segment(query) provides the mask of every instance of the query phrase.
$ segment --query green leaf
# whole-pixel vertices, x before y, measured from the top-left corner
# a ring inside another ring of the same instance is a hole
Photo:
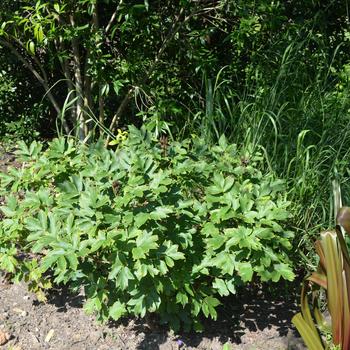
[[[127,313],[126,305],[125,304],[120,302],[121,301],[116,301],[109,309],[109,315],[112,319],[117,321],[118,320]]]
[[[10,256],[5,254],[1,256],[0,261],[0,268],[10,273],[15,273],[16,267],[18,264],[17,260],[12,256]]]
[[[134,218],[135,222],[135,226],[138,228],[139,228],[151,218],[150,214],[148,213],[138,213]]]
[[[226,138],[224,134],[222,134],[219,139],[218,143],[219,145],[223,151],[226,150],[227,146],[228,148],[228,143]]]
[[[160,262],[159,260],[159,264],[158,268],[160,272],[161,275],[165,275],[167,274],[169,270],[165,262],[161,260]]]
[[[232,238],[228,239],[226,243],[226,249],[230,249],[232,246],[236,246],[239,245],[240,247],[245,246],[244,242],[249,236],[252,232],[252,230],[248,228],[243,226],[239,226],[238,228],[229,228],[224,230],[225,234],[226,235],[227,235]]]
[[[207,245],[208,249],[218,250],[225,242],[226,241],[226,237],[220,234],[212,238],[207,239]]]
[[[232,349],[229,343],[225,343],[222,349],[223,350],[231,350]]]
[[[246,194],[239,196],[240,207],[243,213],[251,211],[252,208],[254,204],[254,201],[252,200],[250,195]]]
[[[223,189],[223,193],[224,193],[230,190],[232,187],[234,183],[234,178],[230,177],[227,177],[225,180]]]
[[[57,265],[60,271],[65,272],[67,269],[67,262],[64,256],[60,256],[57,261]]]
[[[232,294],[236,294],[236,282],[234,278],[228,281],[226,281],[226,284],[228,289]]]
[[[27,46],[27,50],[33,55],[35,55],[35,43],[33,41],[29,41]]]
[[[44,39],[44,35],[42,26],[40,25],[38,25],[36,33],[36,38],[39,43],[42,43]]]
[[[184,308],[185,306],[188,302],[189,301],[188,298],[187,294],[179,291],[176,296],[176,302],[181,304]]]
[[[207,297],[203,299],[202,310],[205,316],[207,317],[210,315],[212,319],[216,320],[217,318],[217,313],[215,309],[219,304],[220,306],[220,301],[217,299],[211,296],[207,296]]]
[[[222,273],[225,274],[229,274],[230,276],[233,274],[235,267],[235,255],[224,251],[220,251],[218,254],[211,259],[211,265],[221,269]]]
[[[280,274],[280,276],[289,281],[293,281],[295,277],[295,275],[289,265],[282,263],[278,264],[274,264],[274,267],[276,271]],[[277,282],[276,280],[275,282]]]
[[[42,273],[47,271],[49,268],[53,268],[55,264],[59,257],[59,255],[55,254],[54,254],[50,252],[49,255],[45,256],[42,260],[41,262],[40,269]]]
[[[170,215],[169,214],[173,213],[173,209],[169,207],[157,207],[154,211],[150,213],[150,218],[154,220],[161,220],[166,218]]]
[[[6,217],[10,217],[8,218],[14,217],[18,214],[17,213],[16,211],[12,209],[7,206],[1,206],[0,209]]]
[[[178,245],[174,244],[169,247],[164,254],[168,257],[174,260],[180,260],[185,259],[185,255],[181,252],[178,251]],[[171,244],[170,241],[169,244]]]
[[[145,300],[145,295],[141,295],[137,298],[133,298],[128,301],[127,305],[133,306],[133,312],[137,315],[141,315],[139,316],[144,317],[147,311],[144,300]]]
[[[152,232],[143,232],[143,234],[136,238],[136,247],[132,249],[132,251],[133,259],[136,260],[141,259],[146,257],[150,250],[155,249],[158,247],[157,240],[158,242],[158,236],[152,234]]]
[[[228,296],[230,293],[224,280],[217,278],[216,277],[213,283],[213,288],[215,288],[221,296]]]
[[[229,215],[228,217],[227,215],[231,209],[229,206],[225,206],[218,209],[212,210],[211,213],[211,218],[212,222],[216,224],[220,224],[221,222],[226,220],[229,219]]]
[[[250,282],[252,279],[253,273],[253,269],[251,263],[247,262],[239,262],[241,263],[236,263],[236,265],[235,267],[240,277],[242,278],[243,282]]]
[[[25,221],[26,228],[30,231],[34,231],[34,232],[38,231],[41,232],[47,228],[45,227],[43,228],[42,222],[36,218],[30,217],[28,218],[26,218]]]
[[[5,173],[0,173],[0,180],[1,180],[0,182],[2,187],[4,188],[11,184],[11,183],[15,181],[15,177]]]
[[[78,267],[78,263],[79,263],[75,252],[73,251],[68,253],[65,256],[69,263],[70,269],[73,269],[71,270],[76,271]]]
[[[128,267],[122,267],[119,272],[116,279],[116,286],[122,290],[126,290],[129,284],[129,280],[133,280],[135,278]]]
[[[165,256],[165,261],[167,266],[171,268],[174,266],[174,261],[172,259],[167,256]]]
[[[95,304],[95,298],[89,298],[84,305],[84,311],[88,314],[92,314],[94,313],[96,309]]]
[[[218,228],[211,222],[208,222],[204,224],[202,229],[201,232],[203,234],[207,237],[214,237],[218,235],[219,235],[220,232]]]
[[[147,275],[148,271],[147,265],[143,264],[139,261],[138,260],[135,264],[135,275],[138,280],[140,280]]]

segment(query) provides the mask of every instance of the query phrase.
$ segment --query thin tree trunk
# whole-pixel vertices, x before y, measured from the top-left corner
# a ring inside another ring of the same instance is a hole
[[[100,86],[99,89],[99,121],[101,125],[104,125],[105,113],[104,109],[105,105],[103,96],[102,95],[102,90]]]
[[[79,47],[79,43],[77,39],[73,37],[72,42],[72,46],[74,66],[74,73],[76,89],[77,99],[76,108],[78,128],[78,134],[80,140],[84,140],[86,136],[86,128],[84,114],[84,106],[83,85],[83,81],[81,71],[81,67]],[[73,15],[70,15],[70,20],[72,27],[75,27],[75,23],[74,20]]]
[[[62,71],[65,77],[66,84],[67,88],[67,93],[68,103],[70,111],[70,120],[73,125],[76,125],[76,107],[74,104],[75,94],[75,90],[71,74],[68,60],[65,58],[61,58],[63,59],[59,59],[61,64]],[[56,40],[55,45],[56,43],[56,49],[61,52],[65,52],[65,48],[63,43],[58,43]],[[62,111],[63,114],[66,111]]]
[[[69,103],[73,103],[74,104],[70,107],[71,111],[70,116],[71,114],[71,120],[74,126],[75,123],[76,125],[77,119],[77,113],[76,106],[73,102],[76,96],[75,90],[73,82],[70,71],[69,64],[67,60],[68,59],[64,59],[63,66],[63,71],[66,79],[67,89],[67,97],[69,94]]]
[[[89,62],[90,58],[90,51],[88,48],[86,55],[84,71],[84,107],[86,108],[87,112],[94,113],[94,107],[92,95],[92,86],[93,84],[91,76],[89,72],[90,64]]]
[[[98,82],[98,119],[101,126],[105,125],[104,124],[104,112],[105,114],[104,108],[105,104],[104,99],[102,92],[102,85],[99,78]],[[96,2],[94,6],[93,17],[93,28],[97,31],[99,30],[100,26],[99,22],[98,9],[98,0],[96,0]],[[97,39],[99,40],[96,40],[96,47],[98,48],[102,45],[101,39]],[[97,60],[101,59],[100,58],[100,55],[98,53]]]

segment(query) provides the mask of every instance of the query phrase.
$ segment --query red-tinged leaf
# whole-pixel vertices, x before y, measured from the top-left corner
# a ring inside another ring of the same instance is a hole
[[[308,280],[315,283],[326,290],[327,288],[327,277],[325,274],[317,272],[313,272],[307,279]]]
[[[326,275],[326,265],[325,258],[322,246],[321,241],[317,241],[315,244],[315,248],[318,255],[320,259],[319,266],[323,271]]]
[[[344,237],[339,227],[337,227],[336,230],[336,232],[339,243],[343,256],[345,259],[348,266],[350,266],[350,258],[346,242],[345,241]]]
[[[345,231],[349,234],[350,234],[350,208],[348,207],[343,207],[339,209],[336,220],[337,224],[343,227]]]
[[[319,329],[329,329],[330,326],[326,321],[323,315],[320,311],[318,307],[314,307],[314,309],[313,311],[315,319],[318,325]]]
[[[342,340],[342,349],[350,349],[350,301],[348,295],[350,286],[349,284],[350,280],[345,280],[343,286],[343,296],[344,304],[343,315]],[[343,276],[344,280],[345,278],[345,273]]]
[[[308,324],[308,323],[303,317],[301,313],[299,313],[292,318],[292,322],[296,327],[306,345],[309,350],[324,350],[324,347],[322,343],[318,333],[314,331],[314,328]]]
[[[343,303],[344,303],[342,290],[343,288],[342,267],[341,262],[342,261],[341,252],[338,248],[336,232],[327,231],[327,232],[322,233],[322,245],[327,266],[327,294],[328,308],[332,318],[332,328],[333,342],[336,346],[341,343],[342,327],[342,319]]]
[[[345,296],[343,296],[347,298],[349,305],[350,303],[350,259],[348,251],[346,242],[345,241],[342,233],[340,229],[337,227],[336,231],[339,243],[343,256],[344,260],[343,262],[343,266],[345,277],[344,286],[346,286],[346,290],[347,292]],[[350,329],[347,331],[350,332]]]
[[[333,345],[339,346],[343,349],[350,349],[350,259],[347,245],[344,238],[341,228],[342,226],[350,235],[350,208],[342,208],[338,215],[337,220],[338,225],[335,231],[326,231],[321,233],[321,240],[316,243],[316,249],[320,259],[318,270],[309,276],[305,281],[309,281],[327,290],[327,304],[332,320],[331,328]],[[321,345],[316,343],[320,338],[316,339],[314,331],[315,327],[308,304],[305,288],[307,284],[304,284],[301,297],[301,305],[302,313],[295,316],[292,321],[293,321],[309,349],[324,349]],[[328,328],[323,316],[315,304],[314,307],[314,317],[320,330]]]
[[[304,282],[301,293],[301,314],[303,319],[306,323],[310,329],[312,333],[318,334],[316,327],[313,320],[309,306],[306,290],[306,282]]]

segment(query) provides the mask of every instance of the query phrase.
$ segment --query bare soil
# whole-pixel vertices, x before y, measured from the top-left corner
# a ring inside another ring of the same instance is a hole
[[[162,350],[183,349],[222,350],[223,344],[228,343],[233,350],[300,350],[305,348],[291,323],[292,316],[299,310],[297,306],[298,302],[299,283],[288,284],[282,283],[271,292],[264,286],[249,287],[239,292],[238,296],[227,298],[223,301],[224,305],[218,309],[219,319],[216,321],[204,320],[205,329],[204,333],[184,333],[174,334],[164,327],[158,327],[156,320],[129,318],[113,324],[101,325],[97,323],[94,316],[88,316],[83,312],[84,295],[71,295],[66,289],[55,289],[50,292],[46,305],[38,302],[35,295],[28,292],[26,284],[12,284],[2,277],[0,270],[0,334],[8,333],[10,338],[0,349],[17,350],[39,350],[43,349],[58,350]],[[21,166],[16,161],[13,153],[4,150],[0,144],[0,171],[5,171],[10,166]]]
[[[305,349],[291,324],[291,318],[298,310],[295,300],[295,294],[292,289],[289,297],[282,293],[278,295],[269,295],[262,290],[247,290],[243,298],[233,297],[224,300],[225,305],[219,308],[219,319],[215,321],[204,320],[205,331],[201,333],[187,333],[173,334],[166,328],[159,327],[156,323],[149,320],[130,318],[114,324],[102,325],[98,324],[93,316],[87,316],[82,309],[84,299],[83,295],[71,295],[67,290],[61,289],[51,290],[47,304],[37,302],[35,294],[29,293],[25,284],[10,284],[4,280],[0,284],[0,330],[9,334],[11,338],[1,349],[23,350],[40,349],[63,350],[98,350],[121,349],[130,350],[143,349],[156,350],[187,349],[222,350],[223,344],[230,343],[231,349],[248,350],[264,350]]]

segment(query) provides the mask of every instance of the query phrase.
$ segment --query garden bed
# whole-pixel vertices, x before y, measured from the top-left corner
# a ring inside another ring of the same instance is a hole
[[[298,294],[300,290],[299,282],[279,282],[280,288],[270,288],[260,285],[249,285],[238,292],[237,296],[223,298],[223,306],[218,307],[218,321],[203,319],[204,333],[171,333],[167,327],[160,327],[157,319],[143,318],[123,318],[117,322],[101,325],[97,323],[95,315],[85,315],[83,308],[85,298],[84,294],[73,295],[64,289],[52,289],[48,292],[48,303],[39,303],[35,294],[29,292],[26,284],[11,284],[4,274],[0,282],[0,331],[8,334],[11,338],[2,348],[11,350],[38,349],[142,349],[205,349],[222,350],[225,343],[229,344],[229,349],[262,350],[304,349],[301,341],[291,323],[291,318],[298,310]],[[3,172],[10,166],[21,167],[12,152],[8,152],[3,149],[0,160],[0,167]]]
[[[248,290],[242,298],[229,298],[225,300],[225,306],[218,310],[219,318],[216,322],[212,321],[205,321],[205,331],[201,333],[186,333],[174,335],[165,328],[158,327],[156,320],[142,319],[125,319],[114,324],[100,325],[96,323],[94,316],[87,316],[82,309],[83,295],[71,295],[64,290],[54,290],[50,293],[47,304],[38,303],[34,294],[29,293],[25,284],[15,285],[3,281],[0,285],[0,329],[10,334],[12,339],[2,348],[11,350],[49,349],[53,350],[112,349],[134,350],[139,349],[203,349],[221,350],[226,341],[231,345],[231,349],[250,350],[265,350],[304,349],[291,324],[291,318],[298,309],[296,292],[298,287],[294,285],[289,287],[287,298],[287,288],[279,295],[275,295],[258,290]],[[178,340],[184,343],[183,347],[179,347]]]

